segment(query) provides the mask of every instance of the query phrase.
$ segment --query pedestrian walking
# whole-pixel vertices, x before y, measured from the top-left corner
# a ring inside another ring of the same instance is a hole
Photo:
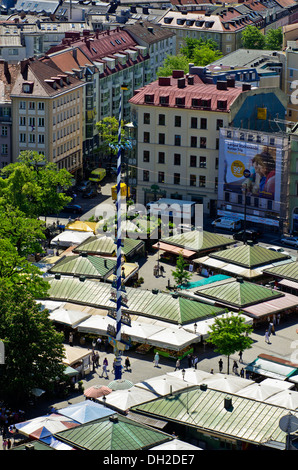
[[[126,357],[125,361],[125,365],[126,371],[130,370],[131,372],[131,366],[130,361],[128,357]]]
[[[178,358],[176,362],[175,371],[178,370],[180,370],[180,359]]]
[[[99,355],[98,351],[96,351],[95,356],[95,363],[96,367],[99,367]]]
[[[69,345],[72,346],[73,346],[73,334],[74,333],[70,332],[69,337]]]
[[[244,378],[244,374],[245,372],[243,367],[242,367],[240,372],[240,376],[243,378]]]
[[[195,369],[197,369],[198,357],[195,355],[193,358],[193,365]]]
[[[268,330],[266,330],[265,335],[265,342],[269,344],[270,344],[270,340],[269,337],[270,335]]]
[[[233,371],[237,376],[238,372],[238,365],[236,361],[234,361],[233,366]]]
[[[157,351],[154,357],[154,365],[155,363],[154,367],[158,367],[159,363],[159,355]]]
[[[92,369],[94,373],[95,369],[96,361],[96,357],[94,351],[92,353],[92,363],[93,369]]]
[[[7,449],[9,450],[11,448],[12,444],[10,439],[7,439]]]
[[[188,354],[187,358],[188,362],[188,368],[191,368],[192,366],[192,354]]]
[[[104,376],[104,373],[108,379],[107,366],[108,368],[108,362],[107,358],[104,358],[103,364],[103,368],[102,377]]]
[[[243,354],[241,350],[239,353],[239,362],[242,363],[243,362],[242,358]]]
[[[219,371],[221,374],[223,367],[223,362],[221,358],[220,359],[218,365],[219,363]]]

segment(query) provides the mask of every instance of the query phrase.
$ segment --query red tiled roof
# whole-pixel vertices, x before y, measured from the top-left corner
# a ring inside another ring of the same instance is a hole
[[[168,77],[171,85],[159,85],[160,81],[158,80],[138,90],[134,96],[128,101],[132,104],[141,105],[176,107],[181,107],[176,105],[176,98],[184,98],[184,103],[183,108],[191,108],[196,109],[200,108],[212,111],[218,111],[218,101],[226,101],[227,106],[223,111],[228,112],[232,103],[242,92],[242,88],[238,87],[230,87],[225,90],[219,90],[215,84],[204,84],[198,75],[193,75],[193,85],[188,84],[187,77],[184,76],[185,80],[185,87],[183,88],[178,87],[178,78]],[[198,102],[197,106],[193,106],[193,99],[209,101],[211,107],[205,108]],[[168,104],[166,105],[160,104],[160,97],[168,97]],[[151,102],[149,96],[149,95],[151,95]]]
[[[92,63],[80,49],[76,47],[76,58],[75,58],[73,50],[69,50],[61,51],[61,53],[56,54],[52,54],[50,58],[48,57],[40,59],[44,62],[50,65],[54,64],[60,69],[65,72],[67,71],[71,72],[72,70],[80,67],[81,66],[86,66],[86,64],[92,65]]]

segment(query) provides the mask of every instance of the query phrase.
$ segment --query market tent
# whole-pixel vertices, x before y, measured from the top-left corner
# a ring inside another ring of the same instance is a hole
[[[151,378],[135,384],[135,386],[149,391],[162,396],[170,394],[178,390],[183,389],[187,387],[187,383],[178,377],[172,376],[166,374],[161,376]]]
[[[92,315],[86,320],[77,325],[77,330],[80,332],[99,334],[107,334],[107,329],[109,324],[113,323],[112,319],[106,316],[98,315]]]
[[[174,451],[187,450],[191,451],[202,450],[202,448],[193,445],[188,443],[189,442],[182,441],[178,439],[174,439],[174,440],[167,442],[151,448],[150,450],[162,450],[160,451],[169,450]]]
[[[67,230],[61,233],[52,239],[50,243],[52,245],[64,247],[68,247],[74,245],[78,245],[82,243],[92,236],[92,232],[83,232]]]
[[[144,390],[135,386],[131,388],[124,390],[118,390],[114,391],[105,398],[105,405],[121,411],[125,411],[129,409],[134,406],[150,401],[157,398],[159,396],[154,393],[147,390]],[[96,399],[100,402],[104,400],[101,398]]]
[[[152,246],[152,248],[154,248],[173,254],[179,256],[181,253],[184,258],[190,258],[196,254],[196,252],[194,251],[188,250],[181,247],[176,247],[172,245],[162,242],[158,242],[158,243]]]
[[[50,313],[51,312],[59,308],[63,308],[65,304],[65,302],[63,301],[42,300],[37,300],[36,303],[40,305],[41,310],[47,309]]]
[[[41,441],[45,443],[54,449],[59,450],[75,450],[74,448],[67,444],[60,441],[52,436],[48,436],[50,437],[40,439],[40,441]]]
[[[67,310],[63,308],[58,308],[50,313],[49,318],[54,322],[63,324],[68,325],[74,328],[80,323],[90,317],[90,314],[81,312],[82,311],[76,310]]]
[[[114,413],[110,410],[99,404],[89,400],[84,401],[76,404],[73,404],[67,407],[57,410],[59,414],[67,417],[72,419],[81,424],[88,422],[110,415]]]
[[[56,413],[52,413],[52,414],[36,418],[23,422],[15,424],[16,429],[21,433],[31,438],[38,439],[44,438],[66,429],[78,426],[80,424],[70,418],[60,415]]]
[[[263,301],[254,305],[244,307],[242,312],[255,318],[275,314],[279,312],[293,308],[298,306],[298,297],[294,295],[286,293],[283,293],[283,297],[267,300],[269,301]],[[272,292],[277,292],[276,290]]]
[[[280,392],[280,388],[275,386],[264,384],[261,382],[259,383],[251,383],[243,389],[238,390],[237,395],[248,398],[252,398],[258,400],[263,401],[274,395],[279,392]]]
[[[133,321],[131,321],[131,326],[128,326],[123,324],[121,328],[121,331],[126,334],[130,337],[132,341],[146,343],[148,339],[149,338],[153,335],[165,329],[162,327],[148,323],[144,323]]]
[[[93,235],[95,232],[97,223],[95,222],[78,221],[74,221],[70,223],[69,223],[66,225],[65,230],[76,231],[87,232],[91,232]]]
[[[288,380],[292,381],[295,376],[297,377],[297,366],[286,364],[283,360],[283,362],[278,358],[266,357],[266,355],[259,355],[253,362],[249,364],[245,367],[247,371],[253,372],[265,377],[276,378],[274,379],[284,380],[288,379]]]
[[[196,322],[196,333],[202,337],[203,338],[209,337],[208,336],[210,332],[210,327],[215,323],[216,319],[225,318],[235,315],[238,315],[245,320],[245,324],[252,324],[253,322],[252,318],[248,317],[247,315],[239,314],[232,312],[228,312],[221,315],[217,315],[216,317],[204,319]],[[183,328],[187,331],[194,331],[194,323],[187,325]]]
[[[283,390],[265,399],[266,403],[269,403],[273,405],[281,406],[288,409],[293,410],[298,410],[298,393],[297,391],[289,390]]]
[[[229,393],[236,393],[251,383],[252,382],[242,377],[229,375],[224,375],[220,373],[212,374],[211,373],[211,377],[205,379],[203,384],[207,384],[208,388]]]
[[[113,390],[108,387],[99,385],[95,385],[90,387],[84,391],[84,396],[88,398],[98,398],[102,396],[105,396],[112,392],[112,391]]]
[[[72,366],[78,363],[85,364],[84,368],[85,366],[87,369],[90,364],[91,351],[81,347],[71,346],[67,344],[64,344],[64,353],[63,364],[67,365],[68,366]]]
[[[192,368],[187,368],[186,370],[185,368],[184,379],[183,376],[182,370],[166,373],[170,376],[176,377],[183,380],[187,383],[194,385],[197,385],[202,383],[208,378],[212,377],[212,374],[204,371]]]
[[[182,349],[191,344],[196,343],[200,341],[200,336],[196,335],[197,334],[190,333],[181,328],[167,328],[160,331],[153,335],[148,338],[147,344],[158,347],[165,348],[172,350],[178,351]]]

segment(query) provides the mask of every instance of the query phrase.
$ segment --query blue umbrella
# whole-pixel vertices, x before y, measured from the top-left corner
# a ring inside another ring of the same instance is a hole
[[[104,406],[89,400],[71,405],[65,408],[57,410],[57,413],[61,414],[78,422],[82,424],[104,417],[114,414],[116,413],[111,410],[104,407]]]

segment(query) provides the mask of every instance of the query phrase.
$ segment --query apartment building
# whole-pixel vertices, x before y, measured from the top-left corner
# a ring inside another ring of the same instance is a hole
[[[170,198],[196,201],[204,204],[204,212],[216,216],[218,191],[219,145],[219,132],[222,127],[236,126],[249,129],[276,131],[277,127],[270,118],[285,112],[286,98],[282,91],[277,88],[252,88],[250,84],[235,87],[235,79],[227,77],[225,81],[218,80],[216,84],[205,82],[199,74],[202,68],[190,67],[190,73],[186,75],[181,71],[174,71],[172,77],[164,77],[137,91],[130,101],[133,121],[138,129],[137,143],[138,149],[137,164],[138,170],[137,193],[137,202],[144,204],[160,195]],[[258,118],[258,109],[264,106],[269,109],[265,119]]]
[[[9,64],[1,59],[0,62],[0,169],[12,162],[11,140],[12,136],[12,114],[10,93],[13,86],[20,67],[14,64]]]
[[[81,80],[63,73],[59,68],[53,67],[33,58],[32,60],[25,60],[20,63],[20,69],[11,92],[12,113],[13,117],[12,130],[12,158],[14,162],[22,150],[32,150],[44,154],[48,161],[56,163],[59,169],[65,168],[76,176],[82,169],[83,112],[84,108],[83,89],[85,85]]]

